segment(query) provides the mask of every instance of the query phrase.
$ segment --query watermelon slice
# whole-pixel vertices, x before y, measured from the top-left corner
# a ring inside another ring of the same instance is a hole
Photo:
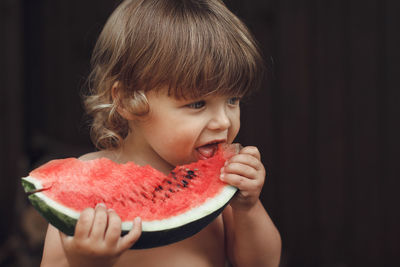
[[[126,234],[132,227],[132,222],[135,217],[140,216],[142,220],[142,235],[132,248],[150,248],[170,244],[184,239],[193,235],[201,230],[220,214],[238,189],[226,184],[219,179],[221,169],[228,158],[237,153],[238,147],[232,144],[229,148],[220,149],[210,158],[193,163],[176,167],[168,176],[149,166],[139,166],[131,162],[124,164],[119,164],[105,158],[86,161],[72,158],[53,160],[30,172],[29,176],[22,178],[22,184],[29,197],[30,202],[49,223],[68,235],[73,235],[75,226],[82,210],[88,207],[94,208],[98,203],[104,203],[106,207],[114,209],[121,218],[122,222],[122,234]]]

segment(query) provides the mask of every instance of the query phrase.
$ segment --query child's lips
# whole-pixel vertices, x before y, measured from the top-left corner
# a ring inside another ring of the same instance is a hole
[[[207,159],[213,156],[217,150],[218,148],[218,144],[216,143],[212,144],[210,144],[199,147],[195,150],[197,150],[199,154],[199,158],[202,159]]]

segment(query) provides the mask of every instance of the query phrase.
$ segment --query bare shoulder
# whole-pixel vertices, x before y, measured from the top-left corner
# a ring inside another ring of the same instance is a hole
[[[105,157],[108,158],[111,156],[109,151],[104,151],[100,150],[102,151],[97,151],[88,153],[83,155],[79,157],[80,160],[85,161],[92,160]]]

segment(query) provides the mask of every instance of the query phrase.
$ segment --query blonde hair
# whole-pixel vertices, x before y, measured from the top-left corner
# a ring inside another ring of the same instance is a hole
[[[258,47],[245,25],[218,0],[126,0],[119,5],[107,21],[95,46],[92,57],[92,71],[88,79],[89,93],[84,99],[87,112],[93,117],[91,132],[92,140],[98,149],[117,149],[130,130],[127,121],[116,111],[120,105],[128,109],[135,116],[145,115],[149,110],[145,95],[146,91],[168,87],[168,94],[178,98],[189,97],[195,98],[214,93],[243,96],[257,88],[261,82],[263,65]],[[118,82],[118,97],[112,96],[112,88]]]

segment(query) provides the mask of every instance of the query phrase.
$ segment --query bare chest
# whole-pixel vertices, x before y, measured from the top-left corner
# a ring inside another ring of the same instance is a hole
[[[188,267],[186,266],[197,267],[206,267],[211,266],[215,267],[224,266],[226,256],[225,256],[224,233],[222,218],[218,217],[217,219],[204,229],[194,236],[180,242],[166,246],[157,248],[140,250],[132,250],[128,251],[122,255],[116,266],[121,267],[133,266],[138,267],[145,267],[149,266],[154,267],[161,266]]]

